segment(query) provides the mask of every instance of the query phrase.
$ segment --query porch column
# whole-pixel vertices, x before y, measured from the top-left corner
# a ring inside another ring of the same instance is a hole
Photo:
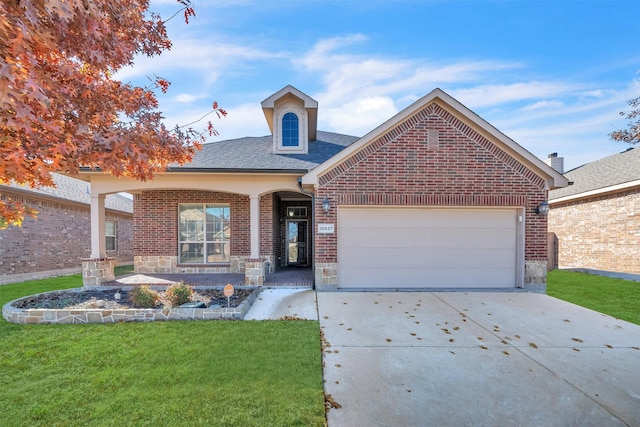
[[[105,218],[105,194],[93,194],[92,192],[90,203],[91,229],[91,259],[102,259],[107,257],[106,252]]]
[[[263,285],[265,278],[265,274],[264,261],[260,259],[260,210],[259,195],[252,194],[250,197],[250,259],[245,262],[245,285]]]
[[[260,258],[260,210],[259,195],[252,194],[250,197],[250,258],[256,260]]]
[[[107,258],[106,251],[105,220],[105,194],[91,194],[90,199],[91,240],[91,253],[90,258],[82,260],[82,265],[83,287],[99,286],[106,282],[115,280],[114,271],[115,259],[111,258]]]

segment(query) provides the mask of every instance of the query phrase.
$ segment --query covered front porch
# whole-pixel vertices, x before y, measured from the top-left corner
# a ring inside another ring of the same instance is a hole
[[[278,271],[282,268],[312,266],[312,196],[299,190],[296,174],[223,174],[175,173],[160,175],[148,182],[118,179],[107,175],[93,172],[87,173],[91,186],[91,256],[83,261],[83,283],[85,287],[105,285],[116,280],[113,274],[114,260],[106,257],[104,227],[104,197],[112,192],[127,192],[134,195],[134,270],[145,282],[149,276],[159,278],[164,275],[190,277],[204,283],[238,283],[244,285],[277,285],[281,283],[306,286],[313,286],[313,279],[295,279],[300,275]],[[210,220],[209,209],[224,209],[223,213]],[[219,229],[213,228],[217,225],[216,218],[221,222]]]

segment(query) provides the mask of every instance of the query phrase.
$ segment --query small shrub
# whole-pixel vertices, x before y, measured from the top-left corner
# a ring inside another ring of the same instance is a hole
[[[182,282],[178,282],[168,287],[165,292],[165,299],[170,303],[172,307],[177,307],[181,305],[189,302],[193,292],[192,288]]]
[[[129,299],[133,306],[137,308],[154,308],[159,300],[158,292],[150,288],[146,284],[138,287],[133,288],[129,293]]]

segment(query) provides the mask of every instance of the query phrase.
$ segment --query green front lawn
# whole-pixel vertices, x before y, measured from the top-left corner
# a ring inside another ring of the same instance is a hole
[[[276,426],[288,425],[322,426],[325,420],[319,328],[317,321],[190,321],[81,325],[15,325],[1,319],[0,327],[0,404],[4,426],[140,425],[168,426],[179,425]],[[77,275],[16,284],[0,286],[0,305],[21,296],[58,289],[82,286]]]
[[[560,299],[640,325],[640,282],[630,281],[568,271],[556,270],[549,272],[547,279],[547,294]]]

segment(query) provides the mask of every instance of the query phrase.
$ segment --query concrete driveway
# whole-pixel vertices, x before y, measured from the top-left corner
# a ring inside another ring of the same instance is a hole
[[[325,389],[341,407],[328,412],[329,426],[605,426],[640,426],[640,326],[635,325],[540,294],[516,293],[432,292],[326,292],[317,294],[319,320],[328,346],[325,351]]]

